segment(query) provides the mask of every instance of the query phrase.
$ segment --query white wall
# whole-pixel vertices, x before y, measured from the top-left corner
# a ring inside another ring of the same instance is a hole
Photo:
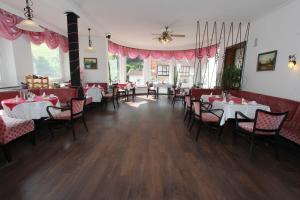
[[[92,37],[93,46],[96,50],[93,52],[87,52],[86,49],[88,46],[88,37],[84,36],[79,37],[80,53],[80,65],[83,72],[81,79],[82,79],[84,83],[91,82],[108,82],[108,43],[106,38],[104,37]],[[85,70],[84,67],[84,63],[83,61],[85,57],[88,58],[97,58],[98,62],[98,69],[94,70]]]
[[[300,28],[299,23],[300,17],[299,13],[300,5],[300,1],[295,1],[287,5],[252,23],[247,53],[244,76],[243,90],[256,92],[274,96],[296,100],[300,101]],[[275,71],[259,72],[256,71],[257,59],[258,54],[264,52],[271,51],[273,50],[278,50],[277,61]],[[297,60],[297,68],[291,71],[288,67],[288,56],[292,54],[296,54]],[[258,39],[258,43],[257,47],[254,47],[254,41],[256,37]]]

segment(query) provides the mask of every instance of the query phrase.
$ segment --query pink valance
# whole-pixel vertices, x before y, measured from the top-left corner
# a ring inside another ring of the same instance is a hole
[[[146,59],[150,56],[156,59],[162,58],[167,59],[171,59],[173,58],[177,60],[188,59],[188,60],[195,59],[196,55],[199,58],[209,57],[213,57],[216,55],[218,46],[214,45],[207,47],[195,50],[196,49],[182,50],[167,51],[157,50],[148,50],[133,48],[123,46],[109,41],[108,45],[108,49],[110,53],[115,54],[119,54],[123,56],[126,56],[133,59],[138,57],[142,59]]]
[[[50,49],[55,49],[59,46],[63,52],[67,53],[68,51],[68,40],[66,37],[51,31],[45,29],[45,31],[41,33],[37,33],[20,30],[15,26],[24,19],[8,12],[0,8],[0,36],[9,40],[14,40],[18,38],[22,35],[23,35],[28,38],[31,42],[37,45],[39,45],[45,42]]]

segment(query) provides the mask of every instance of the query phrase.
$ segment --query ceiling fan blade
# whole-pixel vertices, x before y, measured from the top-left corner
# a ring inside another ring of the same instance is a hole
[[[160,34],[158,33],[152,33],[152,35],[161,35],[161,32]]]
[[[170,36],[175,37],[185,37],[185,35],[181,34],[170,34]]]

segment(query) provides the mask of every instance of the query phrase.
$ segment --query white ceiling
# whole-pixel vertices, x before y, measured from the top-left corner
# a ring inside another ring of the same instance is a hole
[[[207,21],[246,22],[251,21],[272,11],[294,0],[147,0],[149,1],[141,0],[32,0],[34,4],[33,7],[36,21],[45,26],[64,35],[67,31],[65,11],[73,11],[80,15],[79,27],[81,35],[87,35],[87,27],[91,27],[94,35],[103,35],[107,32],[112,33],[112,41],[131,47],[150,49],[178,49],[193,48],[195,42],[196,20],[203,22]],[[163,45],[153,39],[152,33],[160,33],[167,24],[175,33],[186,34],[186,38],[177,38],[168,45]],[[8,10],[22,17],[25,0],[1,0],[0,7]]]

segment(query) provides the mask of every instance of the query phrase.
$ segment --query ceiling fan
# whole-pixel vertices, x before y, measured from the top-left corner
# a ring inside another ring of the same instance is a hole
[[[159,37],[153,39],[157,40],[156,39],[161,43],[164,44],[166,44],[172,41],[173,39],[173,37],[185,37],[185,35],[181,34],[173,34],[172,31],[169,31],[169,27],[167,26],[165,26],[165,31],[164,31],[160,34],[152,34],[154,35],[158,35]]]

